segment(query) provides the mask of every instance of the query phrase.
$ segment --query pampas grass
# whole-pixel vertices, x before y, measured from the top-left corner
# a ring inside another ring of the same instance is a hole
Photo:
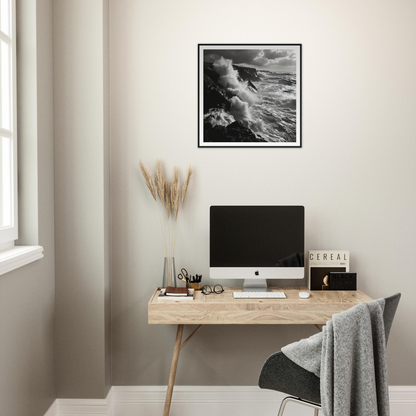
[[[191,176],[193,172],[193,170],[191,165],[189,165],[187,176],[184,183],[182,190],[182,205],[184,202],[186,197],[189,184]]]
[[[156,164],[156,184],[159,197],[161,201],[164,201],[164,176],[163,167],[162,163],[160,159],[157,159]]]
[[[141,160],[140,161],[140,168],[144,177],[145,181],[146,184],[152,195],[152,196],[156,202],[157,197],[156,196],[156,189],[153,177],[150,172],[145,166]]]
[[[164,180],[164,200],[161,202],[164,204],[168,220],[169,220],[171,210],[170,199],[170,189],[169,182],[166,180]]]
[[[163,165],[161,160],[157,158],[156,165],[155,179],[140,159],[140,168],[148,188],[152,196],[156,203],[161,226],[165,252],[165,255],[168,259],[168,285],[172,285],[172,279],[176,278],[172,274],[172,265],[171,261],[174,256],[177,236],[179,211],[185,200],[193,170],[190,164],[182,189],[182,196],[180,191],[181,187],[179,175],[179,170],[177,166],[174,167],[172,183],[169,182],[164,173]],[[157,197],[159,195],[159,204]]]
[[[175,221],[177,221],[177,219],[179,208],[180,189],[179,178],[179,171],[177,167],[175,166],[174,170],[174,174],[171,187],[171,203],[172,213],[175,217]]]

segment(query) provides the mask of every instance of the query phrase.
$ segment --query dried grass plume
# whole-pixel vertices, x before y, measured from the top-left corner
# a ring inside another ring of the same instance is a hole
[[[153,197],[156,202],[157,199],[156,189],[153,177],[150,172],[146,167],[140,159],[140,168],[144,177],[145,181],[145,182]]]
[[[159,197],[163,205],[164,203],[165,199],[164,192],[165,194],[164,184],[165,180],[164,176],[163,167],[162,163],[160,159],[157,159],[156,164],[156,184]]]
[[[189,165],[189,166],[186,179],[185,180],[182,190],[182,205],[184,202],[186,197],[189,184],[191,176],[193,172],[193,169],[191,165]]]
[[[174,170],[174,174],[171,187],[171,203],[172,213],[175,217],[175,222],[177,219],[179,209],[180,191],[179,175],[179,171],[177,167],[175,166]]]
[[[169,183],[166,179],[164,182],[164,204],[167,215],[168,220],[170,216],[171,207],[170,204],[170,188]]]

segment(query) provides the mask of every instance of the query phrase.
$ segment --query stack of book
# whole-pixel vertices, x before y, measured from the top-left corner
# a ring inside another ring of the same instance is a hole
[[[191,300],[191,302],[194,298],[194,289],[182,287],[181,288],[173,287],[167,286],[169,287],[163,288],[161,289],[157,298],[158,300],[177,301],[187,301]]]

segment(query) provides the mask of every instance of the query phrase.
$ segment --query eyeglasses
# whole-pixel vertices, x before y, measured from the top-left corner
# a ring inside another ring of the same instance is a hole
[[[205,295],[210,295],[211,293],[220,294],[224,292],[224,288],[219,283],[212,288],[211,286],[207,285],[203,286],[202,289],[202,293]]]

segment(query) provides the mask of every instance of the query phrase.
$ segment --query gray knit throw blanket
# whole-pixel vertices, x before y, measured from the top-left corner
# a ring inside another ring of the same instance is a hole
[[[306,339],[290,344],[282,348],[282,352],[292,361],[321,378],[320,387],[322,410],[325,416],[389,416],[389,402],[386,357],[386,348],[383,315],[385,302],[383,298],[367,303],[362,303],[343,312],[333,315],[332,319],[323,328],[323,332]]]

